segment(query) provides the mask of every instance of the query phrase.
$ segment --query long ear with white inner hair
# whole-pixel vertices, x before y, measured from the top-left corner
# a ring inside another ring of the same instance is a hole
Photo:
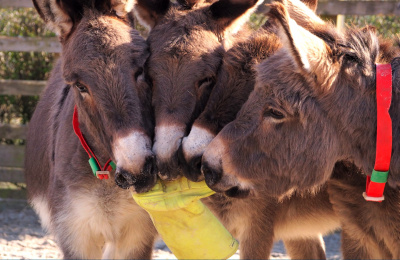
[[[47,26],[59,36],[61,41],[68,37],[68,36],[79,21],[82,19],[84,7],[91,4],[87,1],[83,1],[84,3],[78,0],[68,0],[63,1],[59,0],[32,0],[35,7],[42,19],[46,22]]]
[[[58,35],[62,43],[66,40],[83,17],[85,9],[89,9],[96,10],[103,13],[114,11],[119,15],[123,16],[133,8],[133,0],[57,0],[33,0],[34,6],[41,17],[46,23],[48,27]]]
[[[297,24],[294,20],[291,19],[285,6],[280,3],[274,3],[270,5],[269,18],[278,25],[278,34],[282,42],[282,45],[287,49],[288,53],[292,58],[300,73],[309,78],[314,78],[318,86],[323,89],[328,88],[336,77],[339,67],[339,65],[330,47],[320,38],[316,36]]]
[[[170,7],[170,0],[135,0],[134,8],[133,10],[140,23],[148,29],[152,29],[167,12]]]
[[[278,2],[282,3],[286,8],[289,14],[291,19],[295,20],[297,24],[303,27],[308,30],[313,31],[326,24],[318,15],[316,15],[315,11],[317,7],[317,0],[275,0]]]
[[[318,2],[318,0],[303,0],[300,2],[302,2],[311,10],[315,13],[317,8]]]
[[[114,10],[118,17],[125,17],[127,14],[131,12],[134,6],[134,0],[112,0],[110,1],[111,7],[111,9]]]
[[[219,0],[210,6],[211,17],[214,21],[219,31],[230,34],[236,33],[249,19],[250,15],[256,10],[259,5],[263,3],[263,0]]]

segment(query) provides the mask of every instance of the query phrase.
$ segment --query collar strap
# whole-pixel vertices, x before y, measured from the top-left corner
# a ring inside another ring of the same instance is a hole
[[[81,132],[79,125],[77,106],[74,107],[73,119],[72,124],[73,122],[73,128],[75,133],[78,137],[80,141],[82,146],[85,150],[87,153],[89,157],[89,164],[91,167],[93,173],[97,178],[102,179],[108,179],[109,177],[109,171],[114,170],[116,167],[115,163],[110,159],[105,163],[104,167],[101,167],[101,165],[99,161],[92,150],[90,148]]]
[[[376,64],[376,89],[377,111],[377,131],[376,154],[375,165],[373,170],[371,176],[367,176],[366,190],[363,194],[364,198],[368,201],[380,202],[384,200],[383,192],[386,184],[389,172],[392,148],[392,122],[389,113],[389,109],[391,104],[392,92],[392,73],[391,64]]]

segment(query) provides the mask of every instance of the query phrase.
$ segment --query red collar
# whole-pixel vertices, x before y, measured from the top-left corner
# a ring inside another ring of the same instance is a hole
[[[389,110],[391,102],[392,92],[392,73],[391,64],[376,64],[376,89],[377,111],[377,131],[376,154],[375,165],[371,176],[367,176],[366,191],[362,194],[367,201],[373,201],[380,202],[384,200],[383,192],[386,184],[389,172],[392,148],[392,122],[389,114]]]
[[[109,159],[105,164],[103,168],[102,168],[100,163],[94,153],[90,148],[82,134],[79,126],[78,113],[76,105],[74,108],[73,120],[72,122],[73,124],[73,128],[75,133],[78,137],[81,143],[81,144],[87,153],[89,157],[89,163],[95,176],[100,179],[109,179],[109,172],[114,169],[116,168],[115,163]]]

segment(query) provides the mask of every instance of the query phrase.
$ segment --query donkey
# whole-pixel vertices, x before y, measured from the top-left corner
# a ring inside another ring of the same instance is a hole
[[[385,199],[382,203],[368,202],[363,199],[362,192],[365,188],[365,174],[372,171],[375,153],[371,148],[376,146],[376,113],[375,64],[392,62],[394,81],[393,104],[389,111],[393,119],[393,129],[399,129],[398,108],[398,68],[400,61],[394,58],[400,54],[398,47],[391,41],[379,39],[372,27],[362,29],[350,28],[343,34],[313,15],[307,19],[306,30],[291,19],[284,4],[276,3],[271,6],[270,15],[271,23],[278,24],[278,32],[284,47],[258,66],[255,88],[239,112],[236,119],[224,127],[206,149],[202,161],[202,171],[209,186],[219,192],[234,188],[243,192],[251,190],[260,182],[264,183],[268,193],[274,196],[281,196],[294,190],[305,191],[328,183],[330,199],[339,218],[343,229],[342,248],[344,257],[354,259],[379,258],[392,258],[397,260],[400,256],[398,246],[400,234],[399,205],[400,194],[396,187],[398,178],[399,142],[394,142],[392,151],[393,158],[389,181],[390,186],[385,189]],[[395,140],[399,131],[394,131]],[[350,169],[343,171],[343,167]]]
[[[201,158],[206,147],[216,135],[224,126],[235,118],[237,113],[254,88],[256,70],[256,66],[261,62],[277,51],[281,46],[280,42],[275,33],[275,27],[267,21],[259,30],[248,37],[237,40],[233,47],[224,54],[222,65],[218,72],[216,83],[211,93],[204,110],[201,113],[199,117],[195,120],[188,136],[182,139],[182,153],[178,154],[183,158],[182,166],[185,176],[193,181],[199,181],[204,176],[200,174]],[[295,20],[306,27],[309,13],[315,12],[317,5],[317,1],[303,1],[293,0],[287,2],[288,7],[291,14],[296,17]]]
[[[181,2],[182,6],[174,6],[167,1],[162,5],[151,5],[147,2],[137,1],[137,16],[151,28],[148,40],[150,46],[151,54],[147,62],[149,78],[153,83],[153,104],[155,108],[156,129],[153,150],[156,156],[159,174],[162,179],[173,179],[179,177],[185,172],[185,164],[181,155],[181,140],[189,131],[193,121],[203,109],[215,84],[223,86],[226,82],[223,71],[217,69],[221,66],[228,66],[222,58],[226,49],[233,45],[228,56],[235,60],[241,67],[263,59],[280,47],[279,39],[273,33],[273,28],[265,28],[248,40],[248,31],[242,31],[237,35],[233,35],[229,32],[241,29],[235,24],[242,24],[247,18],[248,12],[257,5],[256,1],[243,1],[242,6],[231,1],[221,1],[213,3],[199,2]],[[250,198],[246,200],[230,200],[220,193],[204,201],[239,240],[241,258],[250,259],[262,259],[268,257],[273,245],[274,238],[284,238],[288,251],[292,258],[326,258],[319,233],[337,228],[338,222],[329,203],[326,191],[317,196],[295,197],[280,206],[278,200],[262,196]],[[288,223],[291,219],[287,212],[296,210],[301,205],[306,208],[319,209],[309,214],[297,215],[298,219],[289,226]],[[306,219],[307,215],[314,222],[308,226],[297,224],[299,219]],[[244,76],[242,83],[248,78],[251,83],[253,74],[250,64],[245,78]],[[232,109],[238,109],[241,100],[232,99]],[[223,10],[229,10],[234,16],[226,17]],[[195,174],[188,173],[187,177],[196,181]],[[327,223],[324,230],[317,230],[323,222]],[[332,214],[327,214],[325,219],[318,217],[323,215],[329,209]],[[250,83],[246,90],[241,84],[243,94],[252,87]],[[241,72],[237,68],[234,72]],[[242,57],[246,60],[239,61]]]
[[[249,14],[263,1],[259,0],[234,1],[230,0],[218,1],[212,4],[205,0],[189,1],[180,1],[180,4],[174,4],[167,0],[160,1],[156,4],[151,1],[138,0],[135,9],[137,16],[141,22],[151,28],[147,41],[150,47],[150,56],[147,63],[148,75],[153,85],[153,105],[155,113],[155,133],[153,149],[160,178],[166,180],[172,180],[182,176],[178,161],[178,151],[182,139],[188,132],[192,123],[202,110],[215,83],[216,73],[221,63],[224,47],[227,48],[235,38],[236,33],[248,19]],[[246,34],[246,30],[238,34]]]
[[[153,244],[157,233],[148,214],[133,201],[129,192],[118,187],[115,182],[123,188],[130,186],[137,192],[145,192],[153,186],[156,180],[156,175],[153,171],[153,154],[151,150],[154,125],[151,106],[151,91],[143,76],[143,66],[149,54],[146,42],[125,20],[115,15],[116,11],[111,9],[112,3],[104,1],[53,1],[35,0],[34,4],[41,17],[58,33],[62,46],[61,57],[52,72],[46,88],[31,120],[27,140],[25,167],[28,196],[30,202],[40,217],[43,227],[54,235],[65,259],[90,258],[126,258],[147,259],[151,258]],[[88,156],[74,131],[81,132],[93,157],[98,159],[97,166],[104,172],[92,172],[88,162]],[[108,158],[116,163],[116,172],[111,171],[111,178],[107,180]]]
[[[187,163],[181,163],[185,176],[193,181],[198,181],[204,178],[200,173],[201,157],[206,147],[220,130],[228,123],[233,120],[254,87],[255,82],[256,66],[278,50],[281,46],[280,42],[275,33],[275,27],[268,22],[263,27],[246,39],[237,43],[224,54],[222,65],[218,72],[216,82],[206,106],[204,110],[195,121],[188,136],[183,138],[182,145],[182,156]],[[270,232],[275,239],[283,239],[290,255],[294,258],[300,258],[296,255],[292,252],[293,247],[289,244],[304,234],[304,230],[286,228],[302,217],[302,223],[298,226],[309,227],[315,225],[311,232],[306,234],[310,237],[329,232],[339,227],[338,221],[328,200],[326,185],[322,190],[314,194],[310,194],[305,198],[301,194],[297,194],[288,199],[282,201],[263,193],[254,195],[259,198],[257,203],[271,203],[268,210],[275,213],[264,215],[264,221],[271,223]],[[300,17],[311,10],[299,1],[291,1],[287,3],[291,13]],[[219,212],[222,208],[226,211],[237,214],[232,206],[222,206],[216,203],[208,202],[212,207],[214,211]],[[237,189],[225,190],[225,195],[233,197],[247,196],[247,192],[242,193]],[[265,183],[260,182],[255,189],[262,192]],[[251,205],[251,201],[255,196],[251,196],[242,203]],[[330,221],[324,222],[312,217],[304,217],[313,215]],[[240,201],[225,198],[226,201],[232,201],[240,206]],[[281,218],[291,211],[291,218]],[[299,252],[304,244],[298,244]],[[341,167],[344,173],[347,167]],[[228,219],[224,223],[230,223]],[[299,207],[297,203],[304,206]],[[304,201],[314,201],[308,203]]]

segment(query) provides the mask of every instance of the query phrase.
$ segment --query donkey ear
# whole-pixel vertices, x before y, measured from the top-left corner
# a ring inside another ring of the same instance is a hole
[[[134,6],[134,0],[111,0],[110,3],[110,9],[114,10],[118,17],[125,17],[127,14],[131,12]]]
[[[324,25],[325,23],[320,17],[315,14],[315,11],[317,7],[317,0],[276,0],[284,5],[288,12],[290,16],[290,18],[294,20],[299,25],[303,27],[308,30],[313,31],[318,27]]]
[[[282,45],[287,49],[288,53],[292,58],[296,67],[303,75],[316,81],[317,85],[323,88],[329,87],[332,82],[336,77],[337,73],[337,64],[334,64],[336,60],[330,47],[320,38],[316,36],[297,24],[294,20],[290,19],[287,9],[280,3],[273,3],[269,12],[269,17],[278,25],[278,34],[282,42]]]
[[[210,8],[212,19],[216,21],[216,24],[219,30],[227,31],[228,30],[233,33],[237,32],[243,25],[245,23],[249,20],[249,16],[254,12],[261,3],[263,3],[263,0],[219,0],[211,5]]]
[[[302,1],[308,8],[314,12],[316,12],[317,6],[318,4],[318,0],[302,0]]]
[[[192,9],[193,6],[197,4],[200,4],[206,2],[206,0],[177,0],[177,1],[183,8],[188,9]]]
[[[59,36],[61,40],[67,37],[71,32],[74,26],[82,19],[85,2],[87,5],[87,0],[82,2],[78,0],[33,0],[34,5],[36,9],[41,17],[52,30]]]
[[[180,5],[186,9],[190,9],[196,4],[199,2],[203,2],[199,0],[177,0],[177,1]]]
[[[167,12],[169,10],[170,6],[170,1],[168,0],[136,0],[136,2],[133,9],[136,16],[141,24],[149,29],[152,29]]]
[[[218,0],[177,0],[177,1],[183,8],[187,9],[191,9],[194,7],[192,6],[198,5],[204,3],[213,3],[217,1]]]

